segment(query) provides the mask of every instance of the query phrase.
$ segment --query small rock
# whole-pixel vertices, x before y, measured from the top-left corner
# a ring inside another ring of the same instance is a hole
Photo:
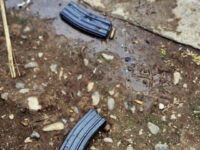
[[[104,128],[105,131],[108,132],[110,131],[111,127],[111,125],[110,124],[106,124],[106,126]]]
[[[19,92],[23,94],[30,92],[29,91],[29,89],[27,88],[23,88],[25,89],[20,89]]]
[[[87,66],[88,66],[89,62],[88,59],[84,58],[84,65]]]
[[[175,114],[172,114],[170,118],[172,120],[176,120],[176,118]]]
[[[109,94],[112,96],[115,94],[115,90],[113,89],[111,90],[109,90]]]
[[[168,145],[166,144],[161,144],[159,143],[155,145],[155,150],[168,150]]]
[[[58,122],[51,124],[44,127],[43,128],[42,130],[46,132],[50,131],[54,131],[63,130],[64,128],[64,124],[61,122]]]
[[[96,150],[96,147],[92,146],[91,145],[90,150]]]
[[[26,143],[32,143],[33,142],[31,138],[29,137],[28,137],[23,141]]]
[[[80,90],[77,92],[77,96],[80,97],[81,97],[82,94]]]
[[[117,120],[117,117],[113,115],[110,115],[110,119],[111,118],[115,120]]]
[[[143,133],[143,129],[140,129],[139,131],[139,135],[142,135]]]
[[[136,110],[136,108],[134,104],[133,106],[129,108],[132,113],[134,114]]]
[[[77,78],[77,80],[81,80],[83,76],[82,75],[81,73]]]
[[[164,104],[160,103],[159,104],[159,109],[162,110],[165,108]]]
[[[39,52],[38,55],[39,58],[43,57],[43,53],[41,52]]]
[[[190,150],[197,150],[195,148],[191,147],[190,146]]]
[[[108,138],[104,138],[103,141],[107,143],[113,143],[113,140],[111,138],[107,137]]]
[[[21,82],[17,82],[15,85],[16,88],[19,89],[23,89],[25,86],[25,84]]]
[[[34,130],[30,136],[31,139],[39,139],[40,138],[40,134],[37,132],[35,131]]]
[[[175,73],[174,71],[174,83],[173,81],[174,85],[177,85],[181,79],[181,74],[180,73],[176,71]]]
[[[166,116],[162,116],[161,120],[163,121],[167,121]]]
[[[125,150],[134,150],[132,146],[133,145],[128,145],[127,149]]]
[[[29,69],[30,68],[34,68],[38,67],[38,66],[37,62],[30,62],[26,64],[25,64],[24,68]]]
[[[79,112],[78,108],[77,107],[73,107],[73,111],[78,114]]]
[[[92,96],[92,103],[94,106],[98,105],[100,100],[100,96],[98,91],[97,91],[93,93]]]
[[[160,130],[158,126],[150,122],[148,122],[148,128],[152,134],[156,135],[157,134],[161,131]]]
[[[107,54],[103,53],[102,54],[103,58],[107,60],[113,60],[114,58],[114,56],[112,55]]]
[[[62,122],[66,124],[68,121],[68,120],[63,118],[62,121]]]
[[[131,61],[131,57],[125,57],[125,62],[130,62]]]
[[[94,82],[89,82],[87,86],[87,90],[88,92],[92,91],[92,90],[94,86]]]
[[[29,97],[28,100],[28,105],[30,110],[37,111],[41,109],[42,108],[40,104],[39,106],[38,98],[36,97]]]
[[[183,88],[187,88],[187,84],[185,84],[187,83],[183,84]]]
[[[14,114],[10,114],[9,117],[10,120],[13,120],[14,118]]]
[[[27,25],[24,29],[24,33],[27,33],[31,31],[31,28],[28,26]]]
[[[5,100],[9,100],[8,99],[9,94],[6,92],[1,94],[1,99]]]
[[[108,107],[109,110],[113,110],[115,105],[115,102],[113,98],[109,98],[107,103]]]
[[[50,67],[50,69],[52,72],[57,73],[57,64],[52,64]]]

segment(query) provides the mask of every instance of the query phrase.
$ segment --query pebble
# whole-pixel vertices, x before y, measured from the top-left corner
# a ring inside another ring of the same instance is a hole
[[[31,139],[39,139],[40,138],[40,134],[37,132],[35,131],[34,130],[30,136]]]
[[[88,66],[89,62],[88,59],[84,58],[84,65],[87,66]]]
[[[108,132],[110,131],[111,127],[111,125],[110,124],[106,124],[106,126],[104,128],[105,131]]]
[[[184,85],[183,83],[183,88],[187,88],[188,87],[186,83]]]
[[[100,96],[98,91],[97,91],[93,93],[92,96],[92,104],[95,106],[99,104],[100,100]]]
[[[34,68],[38,67],[38,63],[36,62],[30,62],[24,65],[24,68],[29,69],[30,68]]]
[[[82,96],[82,94],[80,90],[77,92],[77,96],[80,97]]]
[[[43,53],[41,52],[39,52],[38,55],[39,58],[43,57]]]
[[[133,145],[128,145],[126,150],[134,150],[132,146]]]
[[[190,146],[190,150],[197,150],[195,148],[191,147]]]
[[[109,98],[107,103],[108,107],[109,110],[113,110],[115,105],[115,102],[113,98]]]
[[[139,135],[142,135],[143,133],[143,129],[140,129],[139,131]]]
[[[10,95],[6,92],[1,94],[1,99],[6,100],[8,100],[8,95]]]
[[[10,114],[9,117],[10,120],[13,120],[14,118],[14,114]]]
[[[155,150],[168,150],[168,145],[166,144],[161,144],[159,143],[155,145]]]
[[[113,60],[114,58],[114,56],[108,54],[102,53],[103,58],[107,60]]]
[[[103,141],[107,143],[113,143],[113,140],[111,138],[107,137],[108,138],[104,138]]]
[[[50,131],[54,131],[63,130],[64,128],[64,124],[61,122],[58,122],[51,124],[44,127],[43,128],[42,130],[46,132]]]
[[[110,119],[111,118],[115,120],[117,120],[117,117],[113,115],[110,115]]]
[[[159,103],[159,109],[162,110],[165,108],[165,105],[161,103]]]
[[[19,92],[23,94],[30,92],[29,91],[29,89],[27,88],[23,88],[25,89],[20,89]]]
[[[73,111],[78,114],[79,112],[78,108],[77,107],[73,107]]]
[[[51,64],[50,69],[52,72],[57,73],[57,64]]]
[[[23,141],[26,143],[32,143],[33,142],[31,138],[29,137],[28,137]]]
[[[28,100],[28,105],[30,110],[37,111],[41,109],[43,107],[39,104],[38,99],[37,97],[30,97],[26,100]]]
[[[176,120],[176,118],[175,114],[172,114],[170,118],[172,120]]]
[[[21,82],[17,82],[15,85],[16,88],[19,89],[23,89],[25,86],[25,84]]]
[[[92,91],[92,90],[94,86],[94,82],[89,82],[87,86],[87,90],[88,92]]]
[[[115,94],[115,90],[113,89],[111,90],[109,90],[109,94],[112,96]]]
[[[131,108],[130,106],[130,111],[134,114],[136,110],[136,108],[134,104]]]
[[[175,73],[174,71],[174,82],[173,80],[174,85],[177,85],[181,79],[181,74],[180,73],[176,71]]]
[[[130,62],[131,61],[131,57],[125,57],[125,62]]]
[[[24,33],[27,33],[31,31],[31,28],[28,26],[27,25],[24,29]]]
[[[81,80],[83,76],[82,75],[81,73],[77,78],[77,80]]]
[[[159,133],[160,132],[160,128],[156,125],[150,122],[148,122],[148,126],[147,124],[149,130],[150,130],[151,133],[155,135]]]

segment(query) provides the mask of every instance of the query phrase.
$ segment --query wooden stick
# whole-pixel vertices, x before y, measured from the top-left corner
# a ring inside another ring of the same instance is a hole
[[[16,77],[16,74],[14,64],[13,58],[12,47],[10,37],[8,26],[7,22],[6,13],[4,0],[0,0],[1,8],[2,17],[4,29],[6,40],[6,42],[8,54],[9,67],[10,69],[11,77],[14,78]]]

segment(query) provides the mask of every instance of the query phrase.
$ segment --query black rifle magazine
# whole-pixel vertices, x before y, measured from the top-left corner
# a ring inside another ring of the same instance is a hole
[[[67,6],[61,11],[60,15],[62,19],[73,26],[94,36],[101,38],[107,38],[109,35],[112,28],[112,22],[102,17],[94,15],[94,14],[88,12],[82,8],[77,4],[73,2],[69,2]]]
[[[104,118],[103,118],[98,114],[97,114],[95,110],[91,109],[78,121],[78,122],[69,133],[66,138],[61,147],[60,150],[84,150],[84,149],[87,145],[92,136],[102,127],[105,123],[106,122]]]

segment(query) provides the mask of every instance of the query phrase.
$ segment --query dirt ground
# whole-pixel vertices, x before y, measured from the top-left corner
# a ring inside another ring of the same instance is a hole
[[[81,117],[91,108],[97,110],[101,116],[105,118],[107,122],[107,128],[103,129],[93,137],[88,146],[87,150],[160,150],[155,146],[160,143],[169,147],[161,150],[200,150],[200,126],[200,69],[199,62],[196,58],[200,55],[200,51],[165,39],[115,18],[110,18],[117,29],[116,35],[114,39],[105,41],[88,36],[81,32],[77,31],[64,23],[62,23],[62,27],[66,26],[66,30],[72,30],[72,37],[60,34],[55,27],[55,23],[53,19],[41,19],[39,16],[30,14],[29,8],[22,10],[17,10],[9,9],[8,14],[8,19],[12,43],[16,59],[21,75],[15,79],[11,79],[8,66],[7,53],[2,20],[0,20],[0,123],[0,150],[58,150],[67,134]],[[63,130],[44,132],[43,127],[56,122],[61,122],[64,126]],[[37,111],[32,109],[29,100],[33,97],[38,100],[40,108]],[[160,130],[155,134],[147,127],[150,122],[157,126]],[[93,106],[93,101],[94,93],[99,93],[100,101],[97,105]],[[39,132],[40,137],[27,140],[31,135],[33,131]],[[113,99],[115,103],[112,110],[108,109],[108,103],[109,99]],[[88,83],[93,83],[92,89],[88,90]],[[102,55],[113,56],[113,59],[108,59]],[[112,139],[112,142],[105,142],[106,137]],[[36,65],[27,67],[27,65],[31,62]],[[138,104],[135,100],[139,100],[142,104]]]

